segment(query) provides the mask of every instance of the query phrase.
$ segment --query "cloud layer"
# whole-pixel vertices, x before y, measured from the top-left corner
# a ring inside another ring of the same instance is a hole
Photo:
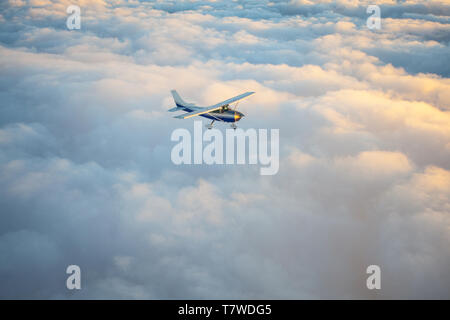
[[[450,298],[450,64],[450,6],[443,1],[379,1],[383,23],[380,31],[367,29],[366,1],[101,1],[10,0],[0,3],[0,270],[0,298],[266,298]],[[165,111],[174,105],[169,92],[176,87],[184,99],[206,106],[247,90],[257,93],[239,107],[246,116],[239,124],[242,128],[280,128],[280,170],[276,176],[260,176],[257,166],[175,166],[170,160],[170,133],[179,126],[192,130],[192,121],[174,119]],[[74,292],[65,289],[66,266],[77,263],[82,269],[82,290]],[[366,266],[377,263],[382,269],[381,291],[366,290]],[[81,7],[81,30],[66,30],[67,7],[75,3]]]

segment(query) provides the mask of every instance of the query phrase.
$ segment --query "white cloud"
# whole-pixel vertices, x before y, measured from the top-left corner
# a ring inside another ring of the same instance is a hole
[[[375,33],[365,28],[365,2],[349,1],[232,2],[212,1],[183,2],[93,1],[78,1],[82,9],[82,30],[65,30],[66,8],[71,1],[11,1],[1,4],[0,59],[0,205],[0,258],[8,263],[0,266],[1,298],[448,298],[450,285],[449,222],[449,174],[450,142],[448,45],[449,5],[438,1],[382,2],[383,28]],[[180,126],[192,128],[192,122],[174,119],[165,111],[173,106],[169,91],[175,87],[185,99],[205,106],[247,90],[257,93],[239,107],[247,116],[238,124],[245,127],[280,128],[280,172],[274,177],[262,177],[253,166],[174,166],[170,160],[170,131]],[[78,263],[86,277],[81,291],[70,295],[63,289],[65,267]],[[375,294],[365,289],[366,266],[376,263],[382,267],[382,291]]]

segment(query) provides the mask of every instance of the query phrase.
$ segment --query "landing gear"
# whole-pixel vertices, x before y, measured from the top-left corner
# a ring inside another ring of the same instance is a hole
[[[235,123],[233,123],[230,125],[231,127],[232,128],[235,130],[237,129],[237,127]]]
[[[216,121],[214,120],[208,125],[206,125],[206,128],[210,130],[211,129],[213,128],[213,123]]]

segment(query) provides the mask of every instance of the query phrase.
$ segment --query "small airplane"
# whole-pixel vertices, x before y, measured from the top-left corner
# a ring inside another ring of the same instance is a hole
[[[181,110],[188,112],[174,117],[180,119],[185,119],[197,116],[201,116],[213,120],[210,124],[206,126],[208,129],[212,129],[214,121],[230,122],[232,128],[236,129],[237,127],[235,123],[245,116],[243,114],[235,109],[239,103],[239,101],[253,94],[255,92],[247,92],[208,107],[200,107],[184,101],[174,89],[171,92],[176,105],[177,106],[167,111],[172,112]],[[235,102],[237,103],[232,110],[229,105]]]

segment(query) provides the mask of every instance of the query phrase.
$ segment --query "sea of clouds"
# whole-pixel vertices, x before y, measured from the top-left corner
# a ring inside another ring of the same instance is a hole
[[[0,2],[0,298],[265,298],[450,298],[450,4],[446,1],[353,1],[349,0],[327,1],[197,1],[9,0]],[[175,88],[186,101],[209,105],[249,90],[257,92],[238,107],[247,116],[237,124],[242,128],[278,128],[280,132],[280,169],[276,176],[259,176],[259,166],[175,166],[170,159],[170,133],[178,127],[193,129],[193,120],[172,119],[170,90]],[[73,264],[81,266],[82,290],[69,291],[66,287],[66,266]],[[366,267],[373,264],[381,266],[381,290],[366,289]],[[369,30],[366,24],[368,4],[378,4],[381,9],[381,30]],[[81,30],[67,30],[68,5],[81,7]]]

